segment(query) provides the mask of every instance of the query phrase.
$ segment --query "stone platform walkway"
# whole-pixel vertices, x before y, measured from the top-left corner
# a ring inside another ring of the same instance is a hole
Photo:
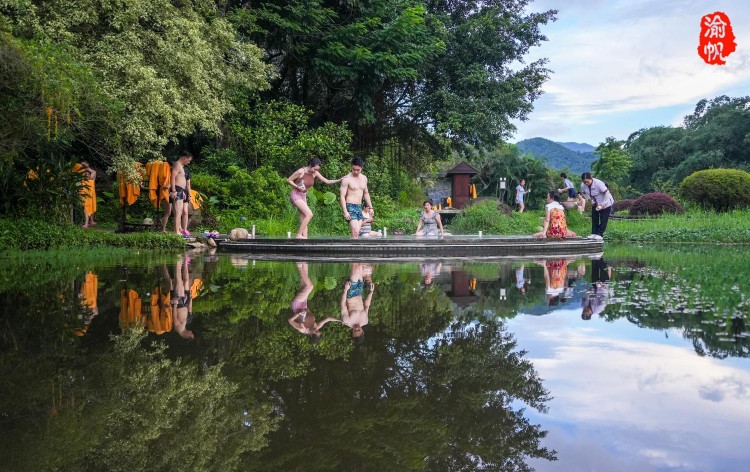
[[[301,240],[291,239],[268,239],[262,238],[231,241],[217,241],[219,250],[223,252],[242,253],[257,255],[270,255],[277,259],[285,256],[339,259],[347,259],[363,257],[371,259],[450,258],[506,258],[595,256],[603,253],[603,241],[573,238],[563,240],[541,239],[526,237],[492,236],[479,237],[467,236],[449,236],[439,239],[418,238],[411,236],[392,237],[354,240],[339,238],[328,238]]]

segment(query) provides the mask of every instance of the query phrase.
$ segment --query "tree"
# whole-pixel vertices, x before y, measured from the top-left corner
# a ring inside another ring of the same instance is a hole
[[[628,138],[626,148],[633,161],[629,182],[633,187],[642,192],[656,190],[675,189],[684,178],[696,171],[712,168],[736,168],[750,171],[750,97],[731,98],[726,96],[720,96],[710,100],[702,100],[697,103],[694,113],[685,117],[683,127],[656,127],[638,131]]]
[[[315,122],[346,122],[353,132],[356,150],[370,152],[393,137],[407,153],[397,153],[401,162],[426,158],[415,150],[426,144],[432,153],[444,152],[443,139],[455,143],[494,144],[512,131],[511,118],[524,118],[531,108],[548,73],[542,59],[514,70],[510,65],[521,63],[530,48],[546,40],[538,28],[554,18],[554,12],[524,14],[529,0],[470,2],[400,0],[356,1],[347,2],[287,0],[283,2],[253,1],[239,1],[233,18],[243,32],[267,50],[267,58],[281,71],[271,93],[273,98],[290,100],[315,110]]]
[[[614,137],[608,137],[605,142],[600,144],[596,150],[600,157],[592,165],[592,170],[595,176],[600,179],[606,181],[608,185],[619,188],[624,185],[629,175],[630,170],[633,166],[633,162],[625,148],[625,141],[616,140]]]
[[[185,3],[166,0],[138,0],[130,2],[78,0],[72,1],[54,0],[26,5],[19,3],[4,6],[0,12],[10,25],[14,37],[36,44],[50,44],[68,55],[56,54],[45,57],[45,63],[56,64],[61,58],[72,57],[70,62],[93,77],[103,107],[111,113],[105,113],[106,131],[90,136],[80,133],[74,134],[72,146],[78,144],[102,163],[113,164],[119,169],[133,169],[134,160],[159,158],[166,145],[199,130],[218,134],[220,121],[231,109],[230,92],[239,86],[255,90],[266,88],[271,69],[261,61],[261,51],[252,44],[239,41],[232,25],[221,15],[212,1],[206,0]],[[29,100],[43,102],[51,97],[78,97],[73,88],[79,70],[69,66],[59,76],[67,80],[51,82],[51,87],[42,82],[31,87],[37,93]],[[84,115],[73,100],[60,100],[60,106],[48,105],[44,113],[54,115],[55,124],[64,119],[84,124],[102,119],[92,114]]]
[[[522,178],[526,180],[526,188],[534,190],[529,196],[527,207],[531,209],[541,208],[544,204],[544,197],[548,191],[555,187],[551,178],[549,169],[539,160],[528,155],[522,155],[517,147],[512,144],[503,144],[491,151],[477,150],[471,155],[471,164],[479,171],[476,177],[479,181],[478,193],[483,196],[489,196],[502,197],[500,186],[501,179],[506,179],[506,189],[504,195],[504,203],[512,205],[515,199],[515,188]]]
[[[678,165],[684,156],[681,142],[686,132],[683,128],[661,127],[655,127],[647,129],[643,129],[631,135],[627,141],[626,148],[633,162],[630,173],[629,182],[638,191],[644,193],[654,190],[652,186],[652,181],[667,180],[672,169]]]

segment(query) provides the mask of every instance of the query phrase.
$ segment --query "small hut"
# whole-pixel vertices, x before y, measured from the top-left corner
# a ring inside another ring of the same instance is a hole
[[[464,161],[445,173],[451,180],[451,193],[452,207],[456,209],[461,209],[471,200],[470,183],[470,179],[479,172]]]

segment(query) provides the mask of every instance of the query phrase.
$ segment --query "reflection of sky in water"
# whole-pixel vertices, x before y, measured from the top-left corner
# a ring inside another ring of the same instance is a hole
[[[678,470],[691,471],[724,470],[729,471],[746,470],[750,452],[745,431],[750,423],[750,359],[721,360],[697,356],[690,341],[683,339],[679,330],[664,331],[638,328],[625,320],[608,323],[596,318],[588,322],[581,320],[579,308],[570,305],[545,316],[520,316],[507,322],[516,337],[519,348],[525,349],[552,397],[547,415],[530,409],[526,410],[531,421],[539,423],[550,432],[543,444],[558,451],[558,462],[537,461],[530,464],[539,471],[562,471],[585,470],[618,471]]]

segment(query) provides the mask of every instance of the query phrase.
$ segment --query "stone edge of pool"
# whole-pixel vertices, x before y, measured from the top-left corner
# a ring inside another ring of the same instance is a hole
[[[290,239],[250,239],[233,241],[229,240],[218,241],[218,249],[223,252],[285,256],[311,256],[347,257],[360,256],[382,258],[426,257],[435,258],[468,257],[536,257],[597,256],[603,252],[603,241],[578,238],[561,240],[541,239],[525,237],[498,237],[486,236],[481,238],[477,237],[448,237],[441,239],[432,239],[409,237],[398,237],[356,240],[327,238],[302,240]]]

